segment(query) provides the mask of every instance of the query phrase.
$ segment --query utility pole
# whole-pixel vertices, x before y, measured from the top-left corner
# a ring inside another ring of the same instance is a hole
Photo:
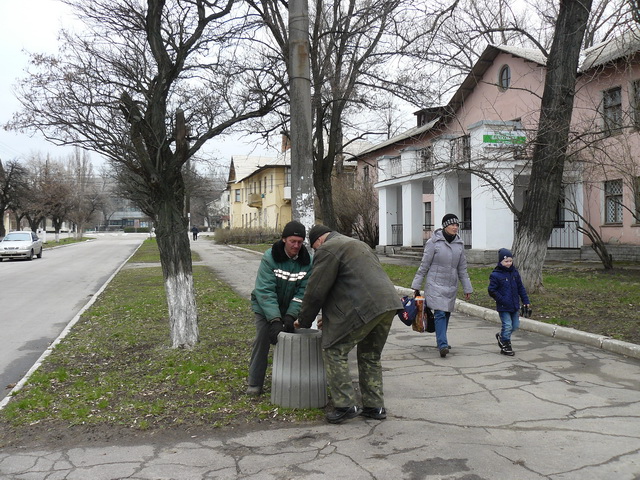
[[[290,102],[291,159],[292,187],[292,217],[300,222],[308,228],[315,223],[313,175],[312,140],[310,63],[309,58],[309,27],[308,0],[289,0],[289,37],[290,41],[289,56]]]

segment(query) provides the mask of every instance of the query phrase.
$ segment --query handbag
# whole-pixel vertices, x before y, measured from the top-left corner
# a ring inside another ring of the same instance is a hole
[[[408,326],[411,326],[415,321],[418,311],[416,303],[416,299],[407,296],[403,296],[401,300],[403,305],[403,309],[397,312],[398,316],[403,323]]]
[[[411,326],[413,330],[422,333],[426,332],[431,333],[435,332],[435,321],[433,312],[426,304],[424,297],[419,296],[414,299],[416,300],[417,312],[415,319]]]

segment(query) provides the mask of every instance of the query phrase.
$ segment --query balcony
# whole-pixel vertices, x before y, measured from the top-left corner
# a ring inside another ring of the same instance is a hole
[[[249,207],[260,208],[262,207],[262,203],[264,195],[260,194],[252,193],[253,194],[249,194],[248,198],[248,202],[247,202]]]

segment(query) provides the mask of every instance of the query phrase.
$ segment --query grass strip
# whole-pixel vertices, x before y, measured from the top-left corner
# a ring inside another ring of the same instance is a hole
[[[321,419],[324,413],[321,409],[288,409],[270,404],[268,394],[256,398],[245,395],[249,359],[254,331],[250,302],[236,294],[205,267],[195,266],[193,272],[198,306],[200,341],[193,350],[170,349],[168,316],[161,267],[151,265],[143,268],[124,268],[113,280],[93,306],[86,311],[67,337],[57,346],[38,370],[0,413],[0,429],[39,425],[56,428],[83,425],[117,426],[140,430],[205,426],[220,427],[268,421],[298,422]],[[130,263],[159,262],[155,239],[145,241]],[[270,391],[270,375],[264,389]]]
[[[620,266],[611,271],[589,266],[577,265],[565,267],[550,266],[543,268],[544,293],[529,294],[533,307],[532,319],[544,322],[568,327],[640,345],[640,269]],[[492,267],[483,267],[469,266],[468,270],[474,292],[469,303],[489,308],[495,309],[495,302],[488,294],[487,288]],[[409,288],[417,270],[417,266],[406,266],[383,264],[383,267],[395,285],[403,286]],[[459,290],[458,298],[463,298],[462,290]]]

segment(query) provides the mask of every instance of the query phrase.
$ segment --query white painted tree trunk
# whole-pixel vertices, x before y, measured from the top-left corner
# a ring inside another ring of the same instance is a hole
[[[172,347],[190,349],[194,347],[198,341],[199,335],[197,309],[192,270],[191,251],[186,223],[179,213],[169,208],[175,214],[169,218],[169,227],[163,223],[167,221],[160,216],[156,232],[162,267],[169,314],[170,336]]]
[[[174,348],[192,348],[198,341],[199,336],[197,312],[192,274],[183,271],[179,271],[165,279],[165,287],[169,311],[170,331],[172,346]]]
[[[547,252],[547,240],[539,235],[536,235],[530,230],[521,229],[514,241],[513,250],[515,253],[514,261],[519,271],[524,285],[528,293],[539,292],[543,292],[544,288],[542,274],[542,270]]]

